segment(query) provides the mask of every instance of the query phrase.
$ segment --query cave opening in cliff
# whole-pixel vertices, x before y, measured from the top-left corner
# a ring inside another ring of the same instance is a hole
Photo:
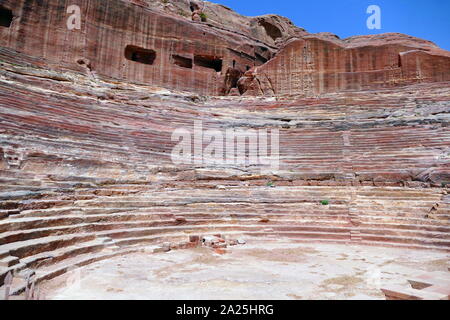
[[[257,53],[255,53],[256,59],[258,61],[263,64],[267,62],[268,60],[268,59]]]
[[[190,58],[183,57],[178,55],[172,55],[173,60],[175,65],[185,68],[187,68],[192,69],[193,65],[192,59]]]
[[[230,93],[231,89],[236,88],[238,88],[238,82],[241,77],[243,73],[239,70],[234,68],[229,68],[226,73],[225,78],[225,92],[224,92],[226,95]]]
[[[282,33],[280,29],[267,21],[262,20],[258,23],[262,26],[263,26],[268,36],[269,36],[274,40],[276,40],[278,38],[282,37]]]
[[[211,56],[199,55],[195,55],[194,57],[194,61],[195,65],[202,67],[213,69],[217,72],[220,72],[222,69],[223,61],[222,59]]]
[[[199,4],[193,1],[190,1],[189,3],[189,7],[191,11],[192,12],[193,12],[200,9],[199,5],[197,5]]]
[[[9,28],[12,22],[13,18],[13,16],[12,11],[3,7],[0,7],[0,26]]]
[[[136,46],[128,45],[125,50],[125,56],[128,60],[144,64],[151,65],[153,64],[156,58],[156,53],[154,50],[141,48]]]

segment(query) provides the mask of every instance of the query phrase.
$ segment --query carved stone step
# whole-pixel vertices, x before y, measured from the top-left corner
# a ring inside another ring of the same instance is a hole
[[[14,256],[8,256],[1,259],[0,260],[0,267],[4,267],[7,268],[15,265],[19,263],[19,258]]]

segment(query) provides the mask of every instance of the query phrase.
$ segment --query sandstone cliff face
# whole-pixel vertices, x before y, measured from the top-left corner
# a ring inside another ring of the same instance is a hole
[[[227,94],[240,75],[253,66],[260,65],[269,59],[274,52],[274,46],[248,34],[232,32],[212,24],[194,22],[179,14],[171,14],[119,0],[108,1],[98,0],[83,1],[77,0],[70,3],[81,7],[81,30],[68,30],[66,23],[70,15],[66,13],[67,3],[62,0],[53,0],[45,1],[8,0],[0,2],[2,6],[12,11],[14,18],[10,27],[1,29],[0,45],[25,54],[36,57],[62,68],[83,72],[86,65],[98,76],[151,84],[169,88],[211,95],[222,95]]]
[[[194,1],[167,1],[75,0],[70,3],[81,7],[81,29],[69,30],[66,25],[70,14],[66,12],[68,5],[64,0],[33,1],[23,0],[2,0],[1,7],[13,14],[10,26],[0,28],[0,46],[40,59],[56,69],[68,69],[97,76],[147,84],[208,95],[221,95],[238,94],[255,95],[307,95],[346,90],[357,90],[404,85],[411,83],[448,81],[450,77],[450,54],[427,41],[400,35],[387,35],[367,37],[357,37],[341,40],[330,34],[311,35],[302,29],[296,27],[286,18],[270,15],[251,18],[238,15],[226,7],[209,3],[204,4]],[[201,6],[207,18],[205,22],[191,21],[190,13]]]
[[[426,45],[424,49],[417,44],[401,41],[367,41],[349,45],[316,37],[308,36],[303,39],[293,40],[286,44],[274,58],[262,66],[246,73],[241,81],[241,92],[251,95],[296,95],[300,94],[311,96],[329,92],[338,92],[346,90],[362,90],[391,87],[414,83],[427,82],[442,82],[450,80],[450,55],[446,52],[437,48],[429,49]]]
[[[0,0],[0,287],[9,271],[36,270],[38,281],[44,281],[79,266],[170,242],[170,248],[188,248],[187,235],[223,234],[229,237],[283,237],[300,239],[450,250],[450,198],[447,191],[450,180],[450,137],[448,128],[450,104],[449,53],[426,41],[398,34],[356,37],[342,40],[331,34],[310,35],[283,18],[272,15],[248,18],[208,2],[204,9],[208,17],[207,22],[192,22],[191,1],[109,0],[70,0],[82,8],[81,30],[67,30],[66,0]],[[216,164],[207,159],[203,163],[173,164],[170,154],[176,143],[170,136],[179,127],[192,130],[195,121],[202,121],[204,130],[249,129],[279,130],[279,168],[268,170],[257,165]],[[12,288],[17,293],[25,287]]]

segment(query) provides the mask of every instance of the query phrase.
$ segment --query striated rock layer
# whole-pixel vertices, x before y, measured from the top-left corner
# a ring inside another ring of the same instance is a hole
[[[394,34],[340,40],[329,34],[310,35],[283,18],[271,15],[252,18],[242,17],[224,7],[206,3],[207,22],[191,22],[191,4],[184,1],[72,1],[82,8],[82,30],[66,29],[66,1],[4,1],[0,1],[1,15],[0,38],[0,284],[10,270],[18,276],[33,269],[39,282],[98,260],[160,246],[168,241],[172,249],[189,247],[188,236],[218,234],[230,238],[287,238],[304,241],[319,241],[450,250],[450,198],[448,194],[450,138],[448,127],[450,103],[449,54],[427,41]],[[175,165],[170,156],[176,143],[170,137],[176,128],[193,128],[195,121],[202,121],[204,129],[279,129],[280,168],[263,171],[261,167],[230,164],[217,165],[207,159],[199,163]],[[12,290],[17,293],[25,288],[19,280]]]

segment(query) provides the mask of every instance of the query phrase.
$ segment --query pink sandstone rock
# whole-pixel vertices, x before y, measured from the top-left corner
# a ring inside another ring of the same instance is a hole
[[[223,6],[205,2],[206,22],[192,21],[191,1],[109,0],[74,1],[81,6],[81,30],[67,30],[67,8],[58,0],[3,0],[0,7],[11,20],[9,26],[0,27],[0,256],[0,286],[9,272],[37,269],[40,282],[67,272],[68,268],[135,252],[149,246],[159,252],[196,246],[199,238],[187,236],[217,234],[214,247],[246,243],[242,239],[285,237],[297,241],[322,241],[450,251],[449,147],[448,114],[450,103],[449,53],[428,41],[398,34],[363,36],[341,39],[330,33],[311,34],[276,15],[244,17]],[[256,166],[218,166],[210,163],[174,165],[170,156],[176,143],[170,138],[177,128],[192,128],[194,121],[202,121],[205,130],[248,129],[279,129],[280,169],[267,172]],[[418,292],[410,291],[405,295],[412,298]],[[267,188],[267,181],[275,181],[272,188]],[[429,298],[443,295],[422,293]],[[328,198],[329,206],[319,203]],[[16,294],[25,288],[14,288]]]
[[[347,44],[340,42],[327,40],[314,36],[308,36],[301,39],[289,41],[272,60],[261,66],[247,72],[239,82],[242,94],[249,91],[251,95],[271,94],[280,95],[302,95],[313,96],[329,92],[335,92],[347,90],[362,90],[393,87],[413,83],[450,81],[450,53],[429,44],[423,45],[421,41],[403,41],[401,36],[391,41],[387,39],[380,40],[373,38],[367,41]]]
[[[219,5],[209,4],[203,9],[193,1],[188,9],[185,2],[175,1],[169,14],[162,11],[162,4],[143,0],[130,2],[118,0],[109,1],[107,6],[101,6],[101,0],[94,0],[88,7],[81,2],[81,30],[69,30],[66,25],[68,15],[63,7],[57,6],[57,0],[45,0],[40,7],[33,7],[24,0],[5,0],[1,6],[12,11],[13,18],[11,26],[0,30],[0,45],[24,54],[37,57],[60,70],[69,69],[78,72],[92,73],[96,76],[150,84],[168,88],[212,95],[236,94],[235,88],[248,95],[312,95],[329,92],[391,87],[414,83],[448,81],[450,72],[450,54],[428,41],[397,34],[357,37],[341,40],[330,34],[311,35],[302,29],[296,27],[287,19],[273,15],[250,18],[240,16]],[[225,17],[220,23],[212,20],[205,24],[193,23],[180,14],[190,9],[198,21],[200,12],[212,17],[222,13]],[[232,20],[241,19],[244,25],[240,28]],[[53,28],[50,34],[47,29],[50,24]],[[97,39],[106,39],[98,44]]]

